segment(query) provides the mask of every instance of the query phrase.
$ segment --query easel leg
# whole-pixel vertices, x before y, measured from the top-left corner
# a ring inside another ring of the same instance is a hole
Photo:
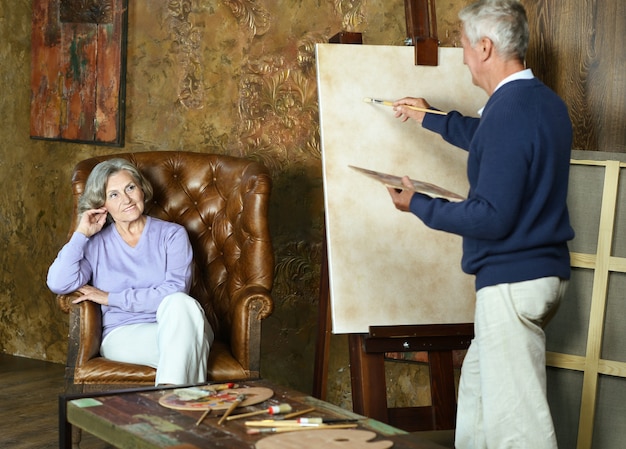
[[[433,411],[433,418],[434,430],[446,430],[455,428],[456,414],[456,389],[455,384],[452,351],[431,351],[429,354],[429,361],[431,392]]]
[[[318,327],[318,333],[316,347],[315,361],[313,381],[313,389],[312,396],[325,401],[327,393],[328,359],[330,347],[331,331],[332,326],[330,308],[330,298],[326,237],[324,234],[324,241],[321,265],[320,284]]]
[[[365,336],[362,334],[349,334],[349,343],[351,378],[353,407],[353,411],[360,414],[385,423],[389,422],[386,393],[386,384],[383,353],[365,353],[364,340]]]

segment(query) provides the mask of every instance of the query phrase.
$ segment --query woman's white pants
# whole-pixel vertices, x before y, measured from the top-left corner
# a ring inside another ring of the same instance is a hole
[[[507,284],[501,284],[480,289],[477,293],[475,317],[475,335],[463,363],[459,389],[455,448],[460,449],[556,449],[557,445],[550,411],[546,395],[545,337],[543,329],[546,319],[557,306],[568,282],[555,277],[549,277],[529,281]]]
[[[123,326],[113,329],[104,339],[101,345],[101,355],[106,358],[117,361],[150,366],[157,369],[155,385],[164,384],[182,385],[202,383],[206,382],[209,351],[214,339],[214,334],[201,306],[195,299],[183,293],[176,293],[166,297],[157,309],[157,323],[141,323]]]

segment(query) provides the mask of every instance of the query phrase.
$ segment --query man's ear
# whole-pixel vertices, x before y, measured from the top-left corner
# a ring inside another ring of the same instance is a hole
[[[494,45],[492,40],[486,37],[482,37],[478,43],[477,46],[480,51],[481,60],[486,61],[494,55],[495,49]]]

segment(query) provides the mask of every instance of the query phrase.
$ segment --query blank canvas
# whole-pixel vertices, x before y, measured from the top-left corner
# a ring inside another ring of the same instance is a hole
[[[348,167],[352,165],[429,182],[465,196],[469,190],[465,174],[467,153],[446,143],[440,136],[424,129],[414,121],[404,123],[395,118],[393,108],[364,102],[364,98],[394,100],[407,96],[424,97],[435,107],[444,111],[455,110],[474,117],[487,100],[485,92],[473,85],[469,71],[462,61],[462,48],[439,48],[439,66],[415,66],[413,47],[327,44],[318,44],[316,48],[327,240],[333,333],[367,333],[370,325],[441,324],[472,322],[474,309],[474,278],[463,273],[460,267],[461,239],[457,236],[429,229],[413,215],[396,210],[385,187]]]

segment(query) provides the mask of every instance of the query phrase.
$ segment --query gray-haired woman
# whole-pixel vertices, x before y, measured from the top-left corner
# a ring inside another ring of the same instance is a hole
[[[97,165],[88,178],[83,196],[79,200],[80,217],[76,230],[50,267],[47,280],[49,288],[56,294],[66,294],[78,290],[82,295],[73,302],[92,301],[101,305],[103,328],[101,355],[112,360],[156,367],[156,384],[185,384],[205,382],[208,356],[214,335],[201,307],[196,300],[190,297],[192,250],[186,230],[180,225],[144,215],[144,202],[152,197],[152,187],[133,164],[123,159],[111,159]]]

